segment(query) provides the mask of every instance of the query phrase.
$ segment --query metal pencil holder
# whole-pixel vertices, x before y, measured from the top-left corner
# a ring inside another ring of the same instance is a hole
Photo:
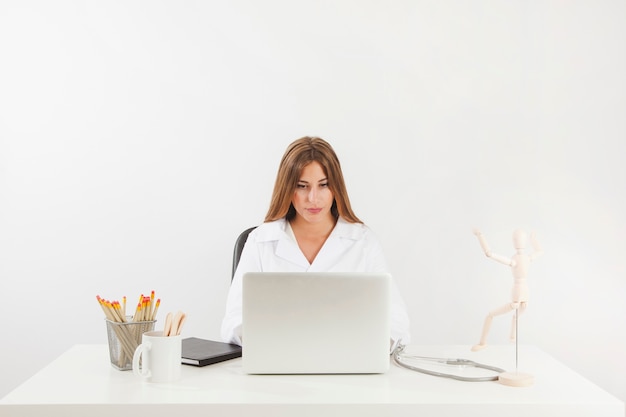
[[[131,370],[133,355],[137,347],[141,342],[143,333],[154,330],[156,320],[146,321],[138,321],[116,322],[106,319],[108,340],[111,365],[118,370]]]

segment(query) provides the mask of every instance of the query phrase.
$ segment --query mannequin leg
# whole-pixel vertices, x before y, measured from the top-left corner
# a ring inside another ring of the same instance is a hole
[[[493,317],[507,313],[514,309],[514,303],[509,303],[489,312],[484,321],[481,337],[479,344],[473,346],[471,350],[474,351],[478,351],[486,347],[486,340],[492,323]]]
[[[510,336],[510,340],[511,342],[515,342],[517,336],[516,333],[516,315],[518,319],[524,312],[526,308],[527,304],[526,302],[523,302],[519,303],[515,303],[513,304],[518,304],[517,308],[513,308],[517,310],[516,314],[513,315],[512,319]]]

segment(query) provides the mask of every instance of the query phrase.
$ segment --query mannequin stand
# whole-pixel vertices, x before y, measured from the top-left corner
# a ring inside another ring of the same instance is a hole
[[[504,385],[515,387],[526,387],[530,386],[534,384],[534,376],[530,374],[514,371],[516,372],[504,372],[498,376],[498,382]]]
[[[499,374],[498,378],[498,382],[504,385],[515,387],[526,387],[530,386],[534,384],[534,376],[530,374],[526,373],[518,372],[518,307],[515,310],[515,372],[506,372]]]

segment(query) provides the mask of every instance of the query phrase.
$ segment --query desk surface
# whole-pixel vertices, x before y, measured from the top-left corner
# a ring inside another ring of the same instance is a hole
[[[178,415],[183,416],[205,415],[252,416],[318,416],[322,415],[403,416],[427,415],[432,416],[551,416],[555,415],[607,417],[624,417],[624,403],[604,391],[537,348],[526,346],[520,347],[520,370],[535,375],[535,383],[532,387],[514,388],[494,382],[465,382],[426,375],[392,365],[385,375],[247,375],[243,373],[240,358],[201,368],[183,366],[182,380],[173,384],[154,384],[143,382],[130,371],[119,371],[110,366],[107,345],[76,345],[6,396],[0,400],[0,416],[100,416],[145,414],[153,417]],[[418,355],[442,357],[459,357],[511,370],[514,365],[514,351],[512,346],[491,346],[480,352],[471,352],[467,346],[442,347],[428,346],[408,346],[406,352]]]

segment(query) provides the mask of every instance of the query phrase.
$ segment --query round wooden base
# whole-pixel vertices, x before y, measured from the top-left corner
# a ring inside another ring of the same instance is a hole
[[[500,374],[498,378],[498,382],[505,385],[515,387],[527,387],[533,385],[534,381],[534,376],[530,374],[518,372],[505,372]]]

